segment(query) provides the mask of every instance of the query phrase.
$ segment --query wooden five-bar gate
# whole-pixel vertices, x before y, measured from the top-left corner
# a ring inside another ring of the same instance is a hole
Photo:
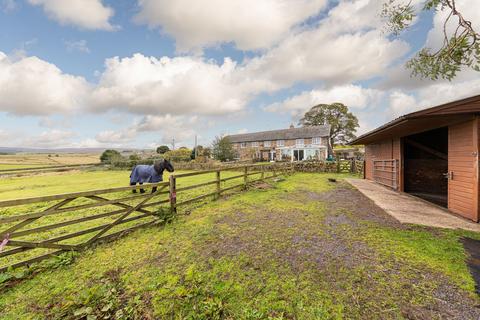
[[[164,222],[165,213],[176,214],[177,208],[209,198],[218,199],[224,193],[238,189],[246,189],[251,183],[273,178],[280,174],[285,174],[290,167],[286,165],[253,165],[171,175],[168,182],[81,192],[23,199],[0,201],[0,273],[13,268],[32,264],[64,252],[82,250],[97,242],[122,235],[136,229]],[[195,184],[189,184],[187,178],[202,175],[207,176],[212,174],[214,179]],[[131,193],[142,188],[146,189],[146,193]],[[151,192],[153,187],[157,188],[156,192]]]

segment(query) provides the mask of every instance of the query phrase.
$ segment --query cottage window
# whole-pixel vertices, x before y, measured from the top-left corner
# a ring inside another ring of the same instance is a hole
[[[257,142],[252,142],[251,145],[253,147],[258,147],[259,145],[259,143]]]
[[[304,146],[304,139],[296,139],[296,144],[297,148],[299,146]]]
[[[283,147],[285,145],[285,141],[283,140],[277,140],[276,145],[278,147]]]
[[[264,147],[270,147],[271,145],[271,141],[264,141]]]
[[[242,148],[246,148],[246,144],[247,146],[246,142],[242,142],[241,144],[240,142],[240,147]]]
[[[312,140],[312,144],[315,145],[320,145],[321,143],[321,137],[314,137]]]

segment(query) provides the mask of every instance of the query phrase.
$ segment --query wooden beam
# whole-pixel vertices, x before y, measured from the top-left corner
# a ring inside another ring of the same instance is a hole
[[[448,154],[443,153],[434,149],[417,142],[412,140],[408,138],[405,138],[405,143],[410,144],[410,145],[415,147],[426,152],[434,155],[444,160],[448,160]]]

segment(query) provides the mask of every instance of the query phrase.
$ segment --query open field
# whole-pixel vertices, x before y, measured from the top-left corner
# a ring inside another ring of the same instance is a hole
[[[70,154],[66,153],[54,154],[55,153],[47,154],[38,154],[18,153],[20,154],[6,155],[0,155],[0,170],[7,169],[11,169],[30,168],[47,166],[72,165],[83,164],[100,163],[99,154]]]
[[[474,283],[464,262],[465,254],[458,237],[465,236],[480,238],[479,234],[449,230],[401,225],[356,191],[341,182],[334,184],[327,181],[331,174],[295,174],[269,188],[258,188],[192,209],[190,215],[180,217],[171,224],[139,230],[119,240],[89,249],[72,262],[67,258],[57,260],[54,269],[49,269],[2,292],[0,296],[0,319],[67,319],[92,318],[141,319],[380,319],[479,319],[479,298],[474,295]],[[116,172],[118,181],[123,181],[126,172]]]
[[[13,177],[4,178],[0,179],[0,200],[20,198],[36,197],[55,194],[83,191],[113,187],[129,186],[129,176],[130,172],[125,170],[123,171],[114,170],[110,171],[98,170],[81,170],[83,171],[53,172],[35,176]],[[168,178],[168,174],[164,177]]]

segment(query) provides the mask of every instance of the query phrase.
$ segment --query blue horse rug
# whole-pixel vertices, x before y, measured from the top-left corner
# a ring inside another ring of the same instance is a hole
[[[156,183],[162,181],[163,181],[163,172],[159,173],[155,170],[154,165],[137,165],[132,171],[130,177],[130,184],[143,183]]]

